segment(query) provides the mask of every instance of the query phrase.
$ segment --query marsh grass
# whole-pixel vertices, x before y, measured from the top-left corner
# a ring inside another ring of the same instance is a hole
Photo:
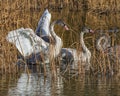
[[[51,1],[45,0],[1,0],[0,3],[0,14],[1,12],[0,21],[0,34],[1,32],[0,39],[0,73],[3,74],[12,73],[16,73],[18,72],[18,68],[16,67],[17,57],[18,52],[15,47],[15,46],[11,44],[6,41],[6,35],[7,35],[9,31],[23,27],[25,27],[23,28],[29,27],[35,30],[40,17],[43,12],[45,8],[49,8],[49,9],[52,14],[52,20],[50,21],[53,21],[60,18],[66,21],[70,29],[69,33],[64,31],[62,28],[56,27],[55,29],[57,34],[61,37],[64,42],[64,46],[62,47],[68,47],[75,48],[79,50],[81,50],[81,49],[79,41],[80,37],[79,38],[80,30],[82,25],[90,25],[88,26],[95,30],[100,29],[108,29],[115,26],[120,27],[119,16],[120,18],[119,14],[112,14],[102,15],[105,13],[119,12],[120,6],[120,1],[118,0],[109,0],[107,1],[103,0],[97,1],[99,0],[88,0],[90,1],[84,0],[65,0],[61,3],[60,0],[49,0]],[[108,57],[108,56],[103,53],[96,51],[95,45],[95,41],[97,37],[100,34],[105,33],[103,32],[99,33],[95,33],[95,35],[86,34],[84,39],[86,44],[91,51],[92,53],[92,59],[91,61],[94,68],[94,74],[102,73],[106,74],[107,69],[111,69],[112,67],[111,63]],[[114,34],[109,34],[112,38],[112,46],[113,46],[120,43],[119,36],[120,38],[119,33],[116,33],[117,37],[114,36]],[[54,61],[51,68],[56,71],[56,65]],[[119,72],[119,65],[117,61],[117,63],[113,65],[115,66],[115,71],[117,67]],[[98,13],[99,13],[99,15],[91,14],[91,12]],[[83,9],[88,9],[87,13],[84,12]],[[44,66],[45,72],[47,71],[45,64]],[[77,13],[76,10],[81,12]],[[64,8],[64,11],[60,10]],[[58,9],[57,10],[57,11],[54,10]]]

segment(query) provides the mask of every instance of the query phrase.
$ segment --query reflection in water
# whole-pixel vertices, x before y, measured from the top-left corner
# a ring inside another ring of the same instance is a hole
[[[90,78],[88,77],[87,79],[86,77],[84,81],[77,81],[79,80],[75,81],[71,81],[70,84],[66,85],[63,86],[65,86],[64,88],[64,92],[63,92],[65,96],[119,96],[120,92],[119,93],[120,89],[120,85],[119,81],[114,80],[116,79],[108,78]]]
[[[59,91],[61,87],[61,84],[58,85],[60,86],[55,86],[58,84],[51,84],[52,82],[50,78],[51,77],[47,77],[45,81],[44,75],[42,75],[39,77],[40,76],[36,73],[29,74],[29,77],[28,74],[24,73],[23,72],[18,80],[16,87],[13,87],[9,88],[8,95],[11,96],[17,96],[15,95],[24,96],[39,96],[37,95],[46,96],[54,96],[50,94],[53,93],[51,92],[58,94],[60,94],[60,91]]]
[[[28,74],[25,72],[23,73],[22,73],[16,84],[16,86],[12,87],[9,88],[8,93],[9,96],[17,96],[15,95],[20,96],[40,96],[38,95],[43,96],[53,96],[54,93],[54,95],[58,94],[61,94],[62,87],[63,83],[62,85],[62,81],[61,77],[58,76],[58,78],[54,80],[53,81],[50,75],[46,75],[48,76],[46,77],[45,78],[43,73],[39,73],[35,72]],[[60,95],[56,95],[58,96]]]
[[[57,76],[59,77],[55,80],[52,79],[49,75],[45,78],[43,74],[38,73],[34,73],[34,72],[28,75],[28,74],[24,72],[20,75],[19,79],[17,76],[13,78],[6,76],[4,79],[0,80],[0,96],[119,96],[120,92],[120,83],[118,78],[108,78],[94,77],[86,76],[78,78],[77,79],[73,78],[70,80],[68,80],[64,78]]]
[[[48,96],[50,93],[50,82],[51,82],[49,78],[46,79],[46,81],[44,81],[44,77],[42,76],[41,75],[40,79],[36,73],[30,74],[29,75],[25,73],[22,73],[19,79],[18,80],[16,87],[10,88],[8,92],[9,95],[13,96],[18,95],[22,96],[29,95],[34,96],[35,94],[35,96],[39,94],[43,95],[44,96]]]

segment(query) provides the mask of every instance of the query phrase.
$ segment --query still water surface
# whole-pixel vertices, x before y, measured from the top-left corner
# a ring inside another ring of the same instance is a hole
[[[30,74],[29,74],[25,71],[23,72],[18,75],[5,75],[1,78],[0,79],[0,96],[120,96],[120,83],[118,78],[110,77],[109,78],[105,77],[100,77],[84,76],[80,75],[79,78],[74,78],[70,79],[63,77],[62,76],[58,74],[57,78],[55,79],[51,78],[50,74],[49,73],[45,79],[43,72],[36,72],[32,70]]]

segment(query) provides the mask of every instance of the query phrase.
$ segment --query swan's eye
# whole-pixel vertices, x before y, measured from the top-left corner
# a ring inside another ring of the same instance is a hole
[[[88,32],[90,32],[90,29],[88,29]]]
[[[64,24],[63,22],[63,26],[66,26],[65,22]]]

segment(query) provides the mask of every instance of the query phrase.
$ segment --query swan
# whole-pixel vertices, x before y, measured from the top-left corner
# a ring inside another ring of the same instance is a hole
[[[53,41],[49,43],[45,41],[41,38],[35,34],[35,33],[32,29],[28,28],[22,28],[15,30],[9,32],[6,38],[7,38],[7,42],[8,41],[16,46],[16,47],[21,54],[20,58],[25,58],[28,63],[36,64],[34,63],[41,61],[47,63],[49,63],[50,58],[53,59],[57,57],[60,52],[60,51],[62,47],[63,43],[60,37],[56,35],[56,33],[54,31],[54,25],[57,24],[62,26],[64,27],[67,25],[61,20],[57,20],[53,22],[50,26],[50,32],[51,36],[53,39]]]
[[[99,37],[98,37],[96,41],[96,49],[99,51],[104,51],[108,48],[110,47],[110,37],[107,35],[103,35]],[[102,45],[100,44],[103,43]]]
[[[104,34],[102,36],[98,36],[100,37],[96,40],[96,48],[97,50],[105,53],[109,55],[110,56],[118,57],[117,56],[120,58],[120,46],[119,45],[113,46],[111,46],[110,41],[111,43],[110,38],[108,35]],[[103,43],[103,44],[102,45],[102,43]]]
[[[97,51],[99,51],[103,53],[108,56],[109,60],[110,60],[110,64],[108,72],[112,75],[117,71],[119,71],[119,70],[118,67],[119,69],[119,64],[117,63],[120,63],[120,59],[119,61],[120,55],[120,45],[112,46],[111,46],[110,42],[111,44],[111,40],[109,36],[105,34],[101,35],[103,36],[99,36],[99,37],[96,41],[96,47]]]
[[[61,20],[60,19],[53,21],[50,25],[49,29],[50,35],[50,37],[46,35],[47,36],[44,35],[45,38],[52,38],[48,40],[50,41],[48,42],[49,41],[45,41],[50,44],[49,45],[48,49],[47,54],[42,53],[42,57],[43,59],[46,55],[48,57],[45,57],[50,59],[48,60],[52,60],[56,58],[59,54],[62,48],[63,44],[63,42],[61,38],[56,34],[54,30],[54,26],[57,24],[63,27],[67,30],[68,30],[68,29],[67,25]],[[29,58],[29,60],[36,60],[37,58],[32,59],[34,58]],[[44,40],[47,40],[45,39],[41,38]]]
[[[26,59],[27,63],[31,63],[33,64],[40,61],[47,63],[49,63],[49,59],[51,58],[52,59],[56,57],[59,53],[62,47],[63,43],[60,37],[56,35],[56,33],[54,31],[54,25],[57,24],[62,26],[65,27],[66,30],[69,30],[66,28],[68,28],[65,23],[61,20],[57,20],[53,22],[50,24],[51,17],[51,13],[50,13],[47,8],[42,15],[38,23],[38,25],[35,32],[32,29],[28,28],[22,28],[14,30],[8,33],[7,38],[7,40],[11,43],[12,43],[16,46],[18,50],[21,54],[22,55],[18,56],[18,60],[20,58],[24,59],[25,57],[25,61]],[[22,34],[24,35],[21,35]]]
[[[82,51],[81,52],[75,49],[69,48],[62,48],[60,54],[60,62],[63,62],[61,63],[60,63],[60,67],[61,65],[63,70],[66,66],[65,64],[68,63],[70,63],[71,68],[74,69],[78,68],[79,65],[77,64],[79,63],[84,66],[85,66],[85,70],[89,70],[90,66],[91,53],[87,47],[84,42],[83,37],[85,33],[93,33],[94,31],[86,27],[84,27],[81,32],[80,35],[80,41],[82,49]]]

